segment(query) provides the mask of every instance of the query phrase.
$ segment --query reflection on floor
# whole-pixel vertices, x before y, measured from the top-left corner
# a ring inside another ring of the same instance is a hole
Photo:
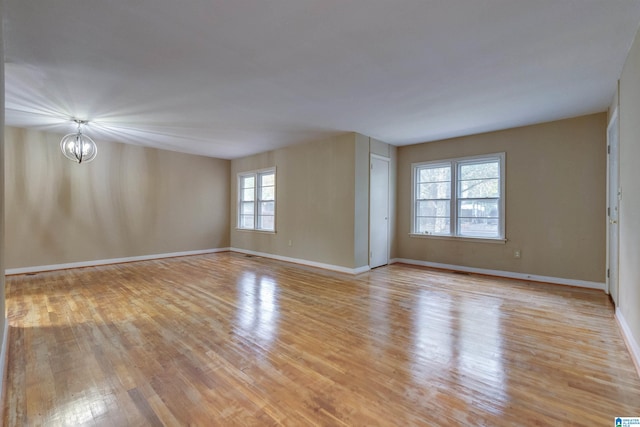
[[[231,253],[224,253],[9,277],[7,281],[7,309],[10,325],[7,394],[5,404],[5,425],[398,425],[611,425],[615,416],[640,416],[640,380],[614,321],[612,306],[603,292],[395,265],[352,276]]]

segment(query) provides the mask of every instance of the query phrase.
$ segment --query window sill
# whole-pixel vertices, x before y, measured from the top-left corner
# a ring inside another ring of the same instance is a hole
[[[275,235],[276,233],[276,231],[261,230],[253,229],[235,228],[236,231],[242,232],[246,232],[264,234],[268,234]]]
[[[476,238],[470,237],[448,236],[428,234],[423,234],[409,233],[410,237],[431,239],[440,240],[446,240],[459,241],[479,243],[504,244],[507,242],[507,238]]]

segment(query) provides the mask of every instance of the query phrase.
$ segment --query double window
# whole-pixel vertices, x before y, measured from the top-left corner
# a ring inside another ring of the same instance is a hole
[[[276,195],[275,188],[275,169],[269,169],[258,171],[238,174],[238,228],[250,230],[275,231],[275,199]]]
[[[413,164],[413,183],[412,234],[492,239],[504,239],[504,153],[490,155]]]

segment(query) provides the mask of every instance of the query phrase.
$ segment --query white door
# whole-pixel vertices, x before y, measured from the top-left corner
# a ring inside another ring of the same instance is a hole
[[[371,155],[370,172],[370,231],[369,242],[370,254],[369,267],[373,268],[388,264],[389,244],[389,159],[373,155]]]
[[[608,232],[607,241],[607,276],[608,290],[616,306],[618,306],[618,268],[619,234],[619,202],[620,198],[619,175],[619,160],[618,115],[616,110],[613,115],[607,130],[608,150],[608,187],[607,191],[608,197],[607,216],[608,224],[607,228]]]

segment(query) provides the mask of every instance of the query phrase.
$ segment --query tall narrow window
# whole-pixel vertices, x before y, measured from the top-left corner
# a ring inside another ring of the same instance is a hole
[[[412,234],[494,239],[504,239],[504,153],[478,157],[463,158],[413,164],[413,219]]]
[[[451,178],[452,176],[450,164],[434,164],[417,169],[415,173],[417,182],[416,189],[415,214],[415,232],[423,234],[443,234],[447,235],[451,233]]]
[[[243,229],[269,231],[275,231],[275,169],[270,169],[266,170],[238,174],[238,228]]]
[[[275,225],[275,172],[257,174],[260,181],[259,185],[258,204],[258,213],[257,217],[258,221],[257,229],[268,230],[274,231]]]
[[[500,159],[482,159],[477,161],[458,162],[457,217],[457,231],[460,236],[495,238],[501,237],[500,224],[501,201],[500,180]]]

